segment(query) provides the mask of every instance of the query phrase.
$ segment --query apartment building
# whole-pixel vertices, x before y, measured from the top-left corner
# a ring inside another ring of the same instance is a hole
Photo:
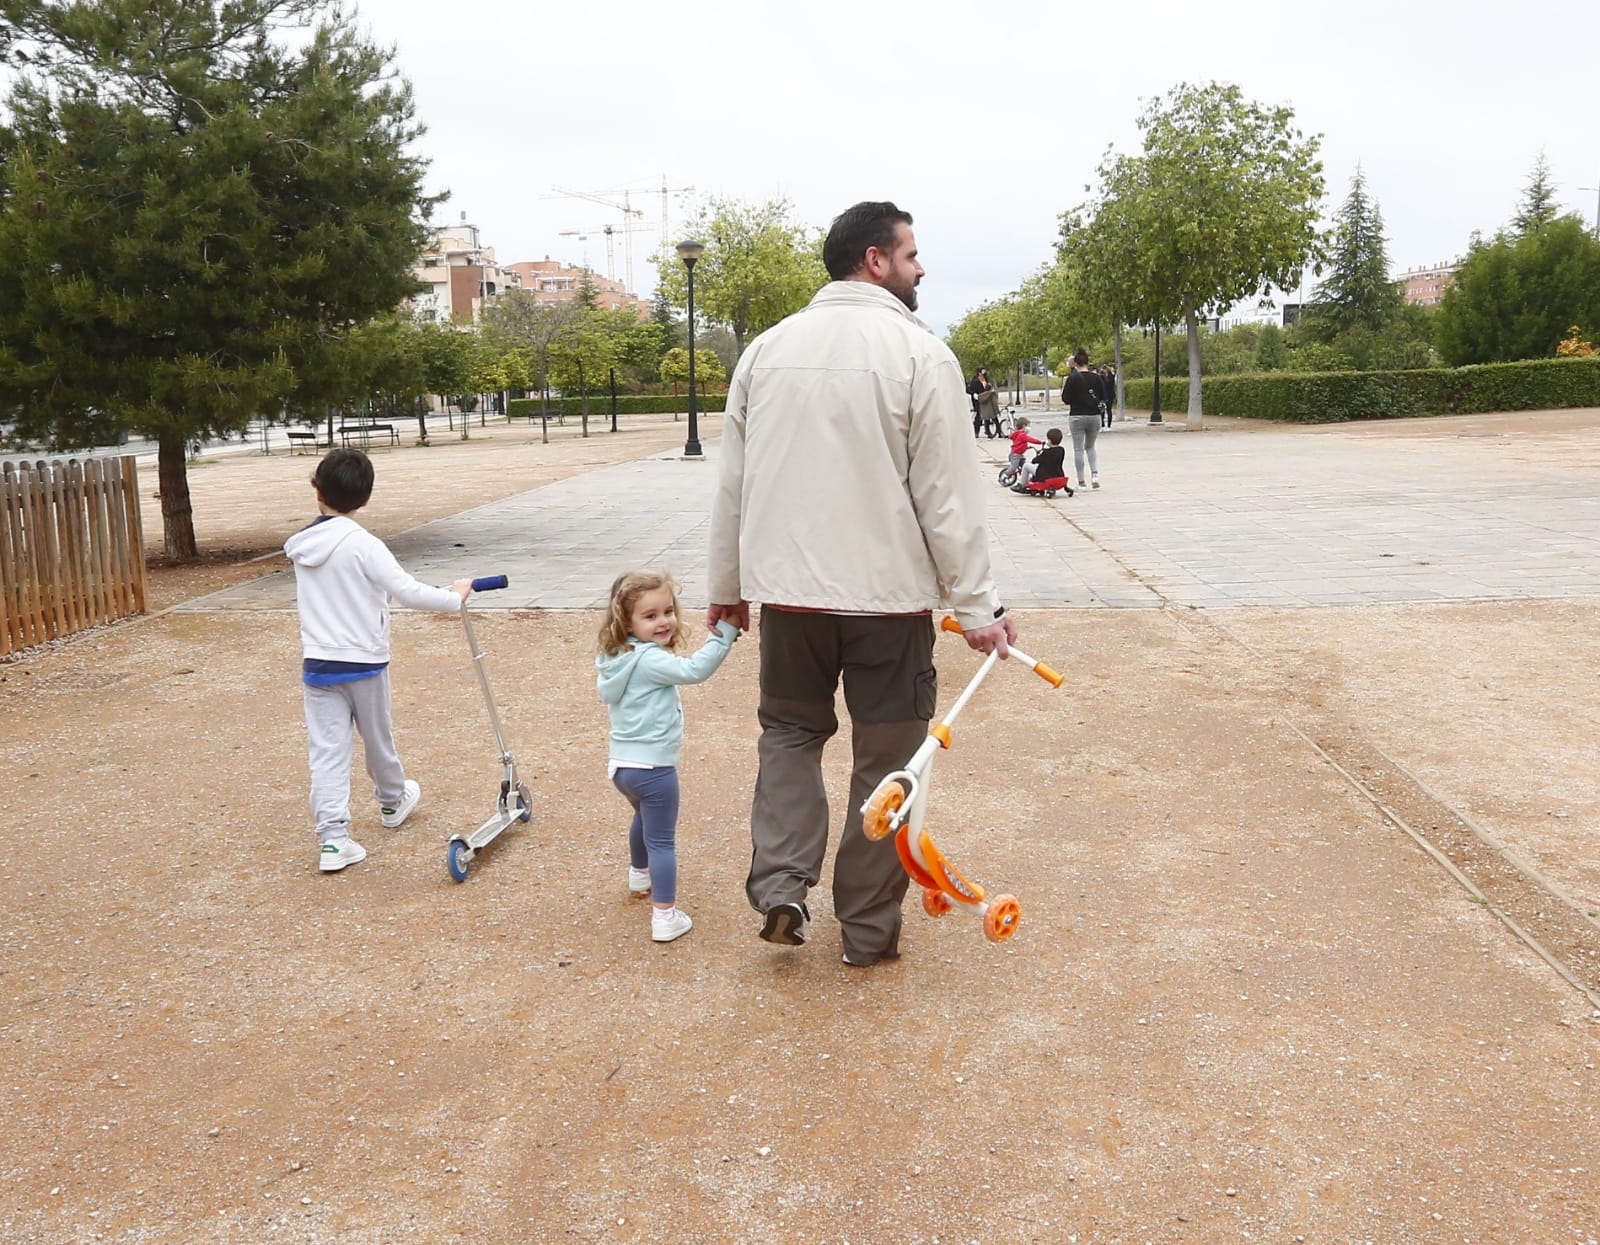
[[[412,313],[419,321],[477,323],[485,308],[501,292],[517,285],[519,278],[515,272],[498,265],[493,247],[482,246],[478,227],[467,222],[464,211],[458,223],[437,228],[432,244],[419,259],[413,274],[428,288],[411,300]]]
[[[1398,279],[1404,303],[1411,305],[1434,306],[1441,302],[1445,293],[1453,283],[1454,274],[1459,266],[1459,260],[1405,271]]]
[[[603,309],[623,309],[632,311],[641,320],[649,319],[651,303],[628,292],[623,282],[612,280],[580,267],[574,267],[554,261],[547,255],[542,261],[521,261],[508,265],[508,271],[515,275],[520,288],[531,291],[538,302],[562,303],[574,301],[586,276],[595,293],[596,305]]]

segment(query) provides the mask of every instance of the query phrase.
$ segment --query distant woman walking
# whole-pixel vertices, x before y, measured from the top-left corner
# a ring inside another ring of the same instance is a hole
[[[1089,370],[1089,358],[1085,349],[1079,347],[1071,361],[1072,369],[1063,387],[1063,400],[1069,405],[1069,426],[1072,439],[1078,488],[1100,488],[1097,467],[1096,442],[1101,426],[1101,408],[1103,393],[1100,379]],[[1086,481],[1085,464],[1087,456],[1088,474]]]
[[[998,394],[987,376],[986,368],[979,368],[967,386],[967,392],[971,395],[974,414],[973,426],[975,440],[981,431],[986,429],[991,440],[999,434]]]

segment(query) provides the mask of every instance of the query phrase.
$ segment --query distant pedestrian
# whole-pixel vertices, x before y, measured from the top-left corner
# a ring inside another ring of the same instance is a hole
[[[1111,428],[1115,411],[1116,393],[1115,373],[1109,365],[1103,365],[1096,371],[1100,382],[1102,404],[1101,411],[1103,428]]]
[[[676,832],[680,793],[677,769],[685,732],[679,685],[704,682],[721,666],[740,630],[727,618],[717,621],[710,637],[692,657],[675,655],[684,638],[684,629],[677,611],[676,585],[665,575],[651,571],[633,571],[620,576],[613,584],[606,616],[598,637],[597,689],[611,716],[609,777],[634,811],[628,834],[630,859],[629,890],[652,896],[652,940],[670,943],[692,929],[692,920],[675,904],[677,873]]]
[[[973,421],[974,439],[983,431],[992,439],[999,435],[998,394],[988,377],[986,369],[980,367],[968,384],[967,391],[971,396],[974,416]]]
[[[409,608],[458,613],[472,590],[470,578],[457,581],[448,589],[421,584],[402,568],[382,540],[368,532],[352,516],[369,501],[376,475],[371,460],[361,451],[343,448],[330,451],[319,463],[312,478],[321,517],[289,538],[284,549],[294,567],[303,660],[301,673],[311,776],[311,805],[320,842],[319,870],[334,873],[366,858],[366,850],[349,835],[353,730],[362,736],[366,767],[385,829],[398,829],[420,802],[421,784],[407,778],[393,742],[390,678],[390,597]]]
[[[1069,405],[1069,426],[1073,444],[1078,489],[1100,487],[1097,468],[1096,441],[1102,425],[1102,392],[1098,378],[1089,369],[1089,356],[1084,348],[1078,348],[1071,362],[1072,369],[1063,388],[1063,400]],[[1087,457],[1088,473],[1086,478],[1085,459]]]

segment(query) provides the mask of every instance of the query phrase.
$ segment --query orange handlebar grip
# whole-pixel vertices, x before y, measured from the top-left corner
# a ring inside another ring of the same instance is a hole
[[[942,630],[959,634],[964,634],[964,630],[953,616],[946,615],[941,621],[940,626]]]
[[[1064,676],[1046,664],[1041,662],[1033,667],[1033,671],[1055,688],[1059,688],[1064,681]]]
[[[929,734],[940,742],[941,748],[948,751],[951,747],[951,731],[945,723],[941,722],[934,725],[930,730]]]

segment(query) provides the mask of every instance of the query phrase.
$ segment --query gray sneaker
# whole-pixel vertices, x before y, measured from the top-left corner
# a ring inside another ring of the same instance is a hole
[[[326,841],[321,847],[319,853],[319,870],[323,872],[337,872],[366,858],[367,852],[360,844],[349,838]]]
[[[803,903],[778,903],[764,912],[764,923],[759,935],[763,940],[780,945],[795,946],[804,945],[806,941],[805,926],[810,921],[809,912]]]

